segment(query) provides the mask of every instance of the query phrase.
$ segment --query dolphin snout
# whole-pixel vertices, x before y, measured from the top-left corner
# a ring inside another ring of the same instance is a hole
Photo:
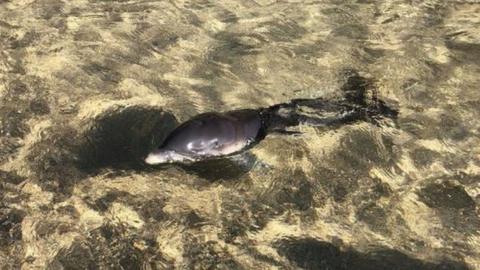
[[[166,161],[162,155],[159,153],[153,152],[149,154],[148,154],[146,158],[144,159],[145,163],[152,165],[154,165],[162,163]]]

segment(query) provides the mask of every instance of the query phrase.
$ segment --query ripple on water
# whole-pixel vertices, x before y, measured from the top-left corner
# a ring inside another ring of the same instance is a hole
[[[475,1],[407,0],[310,1],[230,1],[70,0],[0,1],[0,263],[4,268],[73,269],[169,269],[178,268],[271,269],[468,269],[480,265],[478,196],[479,138],[479,8]],[[399,101],[398,125],[362,123],[330,129],[298,128],[306,134],[298,137],[269,137],[243,157],[213,160],[187,166],[143,167],[141,158],[177,125],[174,115],[183,121],[200,112],[269,106],[292,99],[348,95],[353,100],[358,90],[376,90],[379,96]],[[363,75],[345,74],[345,70],[358,70]],[[111,107],[107,104],[128,104],[124,107]],[[263,162],[271,166],[258,169]]]

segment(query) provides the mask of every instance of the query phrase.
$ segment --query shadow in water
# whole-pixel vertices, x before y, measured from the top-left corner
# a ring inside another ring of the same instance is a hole
[[[387,248],[377,249],[368,253],[364,253],[348,248],[344,250],[337,247],[331,243],[321,241],[311,238],[305,238],[303,239],[283,239],[276,242],[275,245],[280,255],[285,257],[299,267],[306,269],[318,269],[347,270],[351,269],[360,270],[378,270],[382,269],[389,270],[408,270],[412,269],[421,270],[463,270],[469,269],[465,263],[446,259],[439,262],[429,262],[420,260],[409,256],[399,251]]]
[[[42,189],[57,193],[54,201],[62,201],[70,196],[76,183],[86,178],[90,174],[98,173],[100,169],[108,167],[118,169],[115,173],[123,173],[121,169],[132,170],[145,170],[143,163],[143,158],[153,146],[164,140],[167,135],[177,125],[177,121],[172,114],[157,108],[145,108],[133,106],[125,108],[118,108],[109,110],[92,120],[89,128],[83,132],[78,132],[76,128],[68,125],[55,126],[45,129],[45,135],[29,149],[26,159],[31,170],[35,173],[31,180],[37,180]]]
[[[197,175],[200,177],[212,182],[222,180],[234,180],[238,178],[252,170],[255,165],[257,159],[256,159],[255,155],[248,153],[244,153],[239,155],[228,157],[206,160],[197,162],[190,164],[184,164],[178,165],[186,171]]]
[[[134,106],[135,107],[119,108],[105,112],[94,120],[92,125],[88,131],[84,134],[84,141],[78,146],[79,160],[79,167],[88,172],[94,172],[101,168],[108,167],[130,169],[146,169],[143,159],[153,147],[161,143],[166,137],[178,124],[178,122],[173,114],[157,108],[146,108]]]

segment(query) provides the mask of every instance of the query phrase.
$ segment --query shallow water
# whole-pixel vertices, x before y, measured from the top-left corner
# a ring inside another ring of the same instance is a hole
[[[411,0],[240,1],[56,0],[4,0],[0,2],[0,207],[0,265],[7,269],[297,269],[480,269],[480,146],[480,29],[480,5],[477,1]],[[398,124],[378,126],[363,122],[329,130],[300,126],[303,136],[270,136],[247,153],[234,158],[204,162],[191,166],[146,167],[137,160],[179,123],[200,112],[263,107],[297,98],[336,97],[345,81],[345,70],[357,70],[388,103],[399,107]]]

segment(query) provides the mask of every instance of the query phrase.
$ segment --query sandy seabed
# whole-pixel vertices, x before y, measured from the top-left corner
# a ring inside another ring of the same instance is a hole
[[[194,1],[104,0],[0,0],[0,266],[4,269],[450,269],[480,269],[480,75],[480,3],[476,1],[430,0],[285,1],[263,0]],[[296,98],[335,97],[345,80],[345,70],[355,70],[369,81],[382,98],[398,107],[400,114],[396,125],[377,126],[363,122],[330,130],[301,126],[302,136],[270,136],[246,154],[236,157],[185,166],[146,167],[138,160],[180,122],[200,112],[263,107]]]

